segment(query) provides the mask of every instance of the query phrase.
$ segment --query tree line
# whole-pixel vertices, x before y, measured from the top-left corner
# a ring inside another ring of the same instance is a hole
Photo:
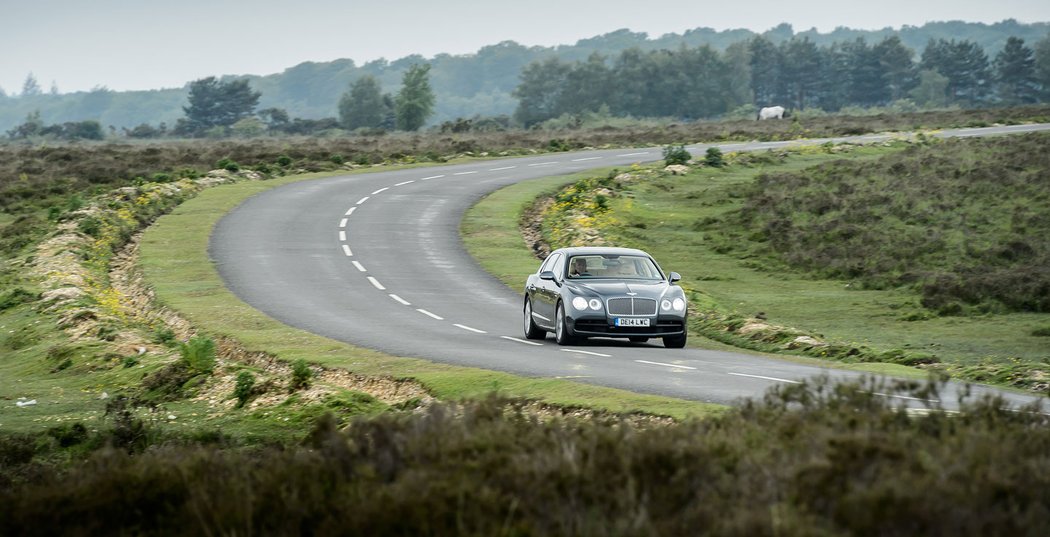
[[[513,94],[520,101],[513,117],[526,127],[567,114],[606,111],[616,116],[694,119],[721,116],[743,107],[782,105],[794,110],[819,109],[833,113],[847,107],[875,107],[903,101],[911,106],[924,107],[1010,105],[1029,104],[1050,98],[1050,36],[1038,42],[1033,50],[1021,38],[1011,37],[992,60],[973,40],[931,39],[920,56],[893,35],[871,45],[863,38],[820,47],[806,37],[789,39],[776,44],[765,36],[757,36],[718,51],[708,45],[649,51],[631,48],[612,58],[594,52],[587,60],[570,62],[553,57],[527,65]]]

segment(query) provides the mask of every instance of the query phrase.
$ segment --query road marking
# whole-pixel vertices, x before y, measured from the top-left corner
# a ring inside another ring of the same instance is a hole
[[[489,171],[499,171],[516,168],[518,166],[504,166],[506,167],[500,167],[487,170]]]
[[[384,187],[372,192],[371,196],[372,195],[375,195],[385,191],[389,189],[389,187]]]
[[[604,157],[586,157],[588,158],[584,158],[572,159],[572,162],[580,162],[584,161],[597,160],[602,158]]]
[[[913,397],[894,394],[888,394],[877,392],[870,392],[875,395],[884,397],[893,398],[897,398],[916,401],[921,401],[935,403],[939,403],[940,401],[936,399],[925,399]]]
[[[347,218],[342,218],[339,226],[341,228],[345,228],[347,224],[348,220]]]
[[[350,257],[353,255],[348,245],[344,244],[342,246],[344,252],[346,256]]]
[[[445,319],[441,317],[424,309],[419,308],[418,307],[416,311],[417,311],[434,319],[438,320],[440,321]]]
[[[341,242],[345,242],[346,240],[346,232],[344,231],[339,231],[339,239]]]
[[[634,156],[647,155],[650,153],[646,152],[635,152],[637,153],[632,153],[617,155],[617,157],[625,157]]]
[[[411,304],[407,301],[395,294],[390,294],[389,296],[396,301],[406,306],[410,306]]]
[[[512,337],[508,336],[500,336],[501,338],[526,344],[536,346],[542,346],[543,344]]]
[[[394,185],[395,187],[410,184],[416,182],[413,180],[409,180],[407,181],[401,182]]]
[[[369,199],[369,196],[366,196],[362,198],[356,203],[356,205],[360,205],[362,204]]]
[[[346,211],[345,216],[349,216],[355,211],[356,207],[351,207]]]
[[[445,175],[437,175],[435,176],[425,177],[419,180],[424,181],[445,177]]]
[[[481,334],[485,334],[488,332],[481,330],[477,329],[467,326],[460,324],[455,324],[453,325],[462,329]]]
[[[557,161],[552,161],[550,162],[545,162],[539,163],[529,164],[526,166],[532,167],[550,165],[560,163]]]
[[[575,349],[560,349],[561,351],[566,352],[584,354],[602,357],[611,357],[611,355],[588,351]]]
[[[746,377],[756,378],[774,381],[796,384],[801,384],[801,382],[797,381],[772,377],[757,375],[729,372],[728,374],[730,375]]]
[[[386,290],[386,288],[375,278],[371,276],[366,277],[371,283],[374,286],[379,290]]]
[[[695,367],[685,366],[673,364],[647,361],[643,360],[635,360],[636,362],[641,363],[655,365],[670,367],[674,368],[694,370],[696,369]]]
[[[351,263],[361,272],[366,272],[366,270],[363,266],[362,264],[355,260]]]
[[[453,174],[453,175],[457,176],[473,174],[479,173],[476,171],[466,171],[464,172],[458,172]]]

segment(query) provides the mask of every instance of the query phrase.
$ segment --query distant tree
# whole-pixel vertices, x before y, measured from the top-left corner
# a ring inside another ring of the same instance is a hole
[[[870,107],[884,104],[889,101],[889,93],[884,79],[882,66],[875,50],[867,44],[863,37],[853,41],[844,43],[843,48],[846,63],[845,78],[842,82],[846,85],[845,99],[849,104]]]
[[[57,85],[56,81],[53,80],[51,84],[50,89],[49,91],[50,95],[59,95],[59,89]]]
[[[783,67],[783,62],[780,51],[767,37],[759,36],[749,40],[748,47],[750,59],[749,63],[754,104],[762,106],[785,104],[786,92],[783,88],[781,72]]]
[[[899,36],[894,35],[885,38],[873,47],[873,51],[881,68],[883,81],[889,93],[890,100],[895,101],[903,98],[918,84],[918,80],[914,60],[914,51],[903,44]]]
[[[375,77],[366,74],[353,83],[348,91],[344,93],[339,102],[339,114],[340,122],[345,129],[352,130],[360,128],[380,128],[387,115],[385,104],[379,82]]]
[[[286,110],[281,108],[267,108],[257,112],[257,116],[264,122],[268,130],[274,132],[280,131],[290,123],[290,116]]]
[[[402,80],[402,87],[395,99],[395,107],[397,126],[400,130],[415,131],[422,127],[433,113],[435,101],[434,94],[430,86],[428,73],[432,67],[428,64],[413,64],[405,73]]]
[[[0,99],[7,98],[8,96],[5,90],[1,87],[0,88]]]
[[[918,84],[909,94],[916,104],[925,108],[938,108],[946,106],[948,102],[947,89],[949,82],[948,78],[933,70],[921,70],[918,75]]]
[[[41,95],[42,91],[40,86],[32,72],[30,72],[27,76],[23,84],[21,96],[34,96]]]
[[[129,138],[142,139],[150,139],[161,138],[166,134],[167,128],[166,124],[161,123],[159,127],[154,127],[147,123],[143,123],[131,129],[123,128],[124,135]]]
[[[565,86],[565,81],[571,69],[570,65],[553,57],[544,60],[533,62],[526,66],[521,74],[521,82],[513,92],[519,103],[515,111],[514,116],[517,121],[527,128],[533,125],[555,117],[560,113],[559,109],[561,94]]]
[[[41,119],[39,109],[28,114],[24,122],[17,126],[7,132],[9,138],[16,139],[22,139],[41,134],[45,127],[44,123]]]
[[[988,59],[982,48],[976,42],[938,39],[929,42],[923,53],[920,64],[923,69],[936,71],[948,79],[947,94],[950,101],[974,105],[984,101],[989,91],[991,75]]]
[[[611,94],[612,74],[606,63],[605,57],[596,52],[591,54],[585,62],[575,64],[565,76],[565,84],[560,94],[557,108],[563,113],[572,113],[593,112],[599,110],[603,106],[608,106]]]
[[[998,53],[994,61],[994,66],[997,84],[998,96],[1005,104],[1026,104],[1038,101],[1040,88],[1036,79],[1034,54],[1032,50],[1024,45],[1024,40],[1016,37],[1009,37],[1002,51]]]
[[[787,91],[786,96],[790,99],[787,104],[795,109],[802,110],[811,105],[819,94],[821,88],[822,56],[816,45],[806,37],[801,39],[793,38],[782,43],[779,47],[783,65],[781,72],[782,80]]]
[[[189,83],[189,106],[184,106],[185,121],[180,121],[177,131],[181,134],[198,135],[215,127],[229,127],[241,119],[252,115],[261,94],[251,90],[248,80],[244,79],[220,83],[215,77],[209,77]]]
[[[1034,77],[1037,83],[1040,87],[1041,94],[1041,98],[1045,100],[1050,100],[1050,34],[1036,43],[1034,47]]]

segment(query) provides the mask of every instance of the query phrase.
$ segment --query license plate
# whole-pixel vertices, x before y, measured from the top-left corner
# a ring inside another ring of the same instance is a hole
[[[621,327],[650,327],[650,319],[646,318],[615,318],[615,325]]]

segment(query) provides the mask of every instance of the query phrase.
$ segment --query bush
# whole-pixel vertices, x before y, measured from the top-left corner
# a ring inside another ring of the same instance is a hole
[[[31,302],[37,299],[38,295],[25,290],[21,288],[14,288],[0,296],[0,311],[3,311],[19,305]]]
[[[252,395],[252,391],[255,384],[255,377],[249,371],[241,371],[237,376],[233,395],[238,400],[237,407],[240,408],[246,404]]]
[[[314,373],[304,359],[299,359],[292,363],[292,374],[291,389],[294,390],[301,389],[309,387],[310,381]]]
[[[241,169],[240,165],[236,162],[228,158],[223,158],[218,161],[216,165],[218,168],[226,170],[232,172],[237,172]]]
[[[101,228],[102,223],[99,219],[91,216],[81,218],[77,225],[79,231],[84,234],[94,238],[98,238]]]
[[[705,159],[705,164],[712,167],[723,167],[725,164],[722,151],[717,147],[710,147],[706,150]]]
[[[668,145],[663,150],[663,156],[666,165],[683,165],[687,163],[691,160],[692,156],[685,148],[684,145]]]
[[[216,347],[214,341],[209,338],[202,336],[198,336],[190,339],[187,343],[180,344],[180,351],[182,360],[192,371],[209,374],[214,370],[216,359]]]

